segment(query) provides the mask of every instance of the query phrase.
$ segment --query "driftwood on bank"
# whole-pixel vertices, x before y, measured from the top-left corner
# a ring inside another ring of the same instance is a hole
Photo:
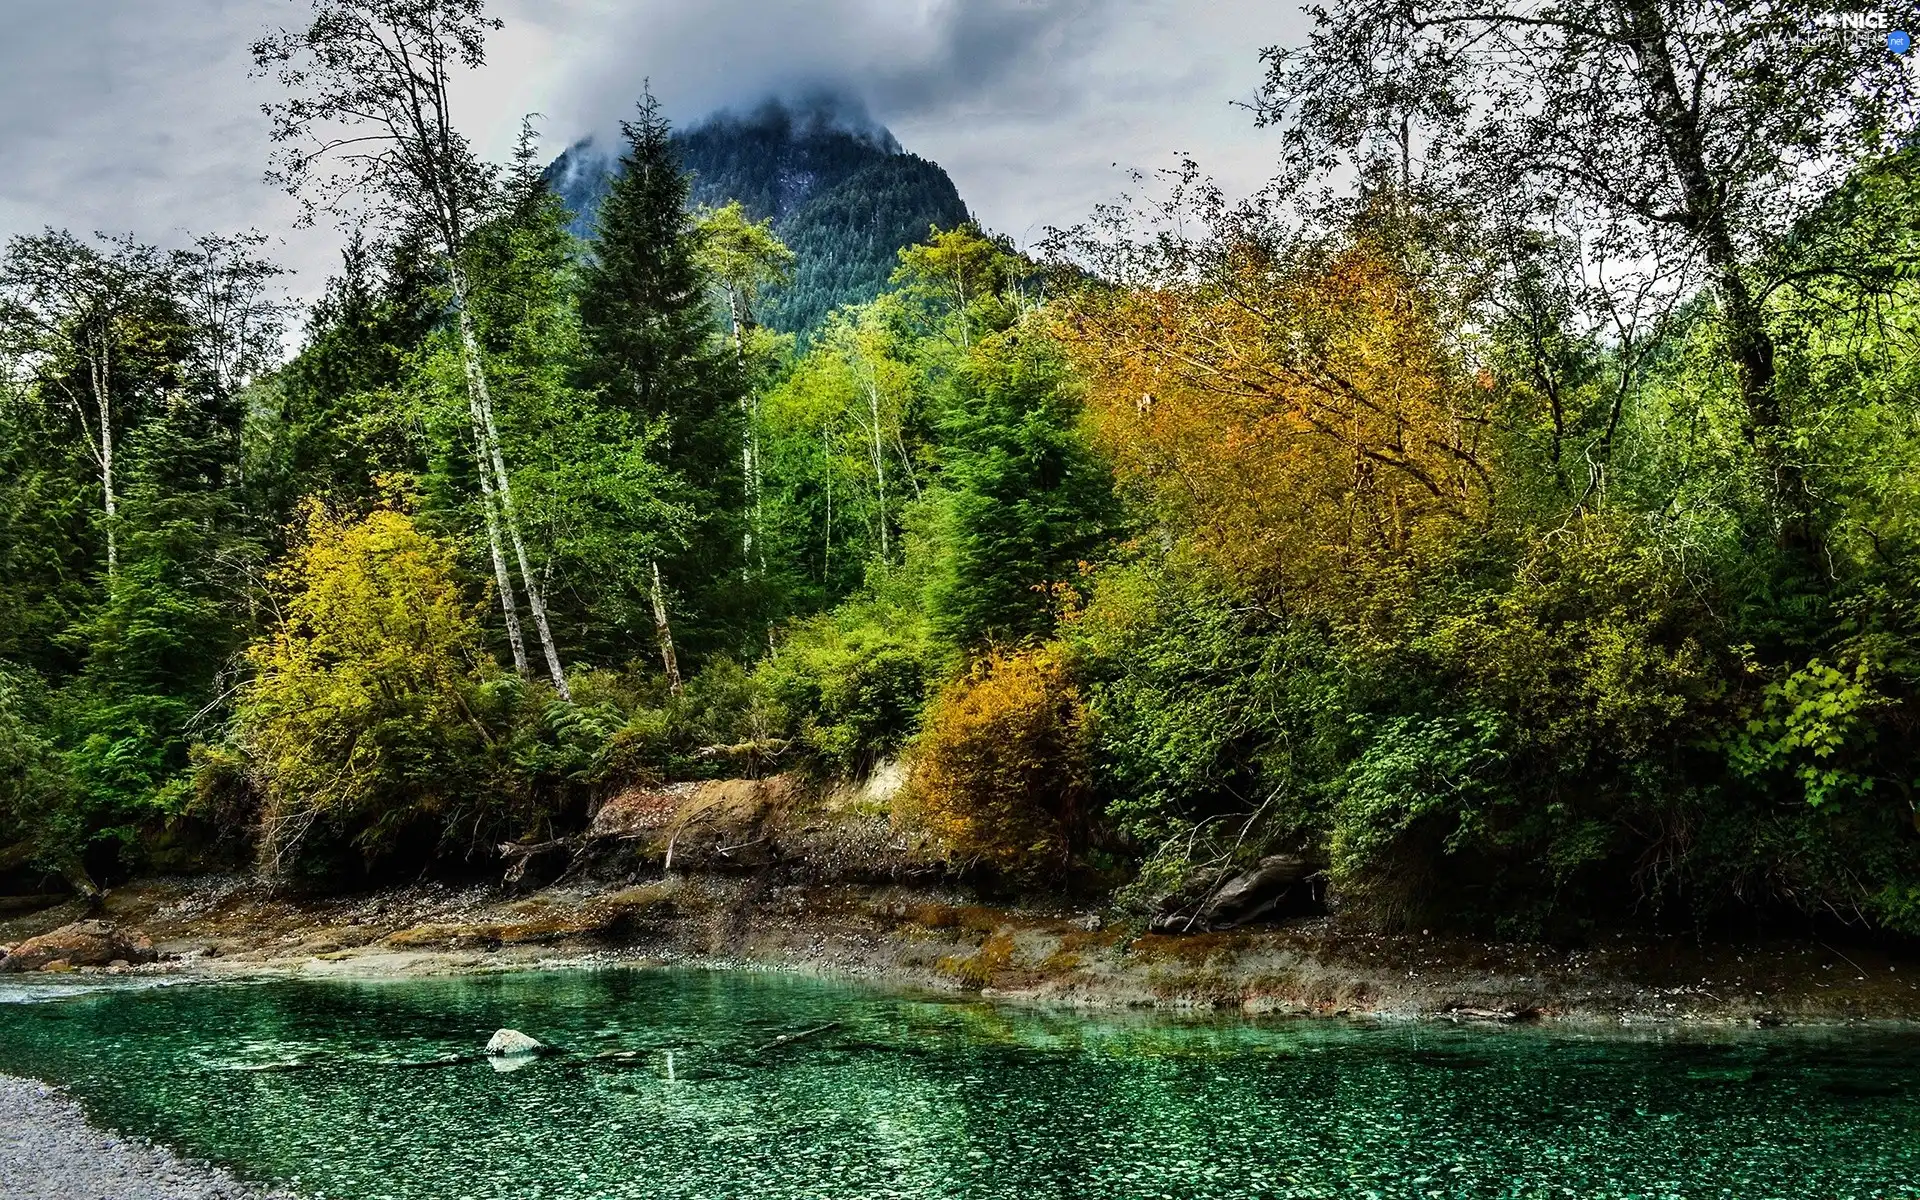
[[[734,744],[719,744],[702,747],[693,752],[692,758],[698,761],[732,761],[769,762],[783,755],[790,749],[791,743],[788,739],[760,738]]]
[[[576,861],[590,839],[584,835],[573,835],[536,843],[501,843],[496,849],[507,865],[503,877],[503,883],[509,886],[519,885],[525,880],[533,864],[543,857],[565,855],[570,865]]]
[[[1268,917],[1290,900],[1306,898],[1318,873],[1304,856],[1291,854],[1269,855],[1250,868],[1240,870],[1222,869],[1209,876],[1197,894],[1167,896],[1159,912],[1151,919],[1150,928],[1157,933],[1183,933],[1235,928]]]

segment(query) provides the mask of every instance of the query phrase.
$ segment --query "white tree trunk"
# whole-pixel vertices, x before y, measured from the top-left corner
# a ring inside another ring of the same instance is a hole
[[[825,471],[825,510],[822,579],[823,587],[829,579],[833,512],[833,459],[832,448],[827,427],[823,426],[821,430],[822,435]]]
[[[104,331],[95,373],[95,396],[100,424],[100,462],[102,471],[103,501],[106,520],[106,536],[109,583],[117,577],[117,501],[114,479],[114,450],[111,395],[110,331]]]
[[[486,437],[486,425],[481,399],[485,391],[485,384],[473,345],[468,339],[469,320],[466,314],[464,290],[456,278],[456,302],[460,308],[463,366],[466,378],[470,417],[477,466],[479,471],[487,538],[516,672],[523,678],[531,678],[531,669],[518,612],[518,605],[501,538],[501,518]]]
[[[482,425],[470,394],[470,407],[473,411],[473,429],[476,464],[479,468],[487,537],[498,590],[501,598],[507,633],[517,673],[523,678],[531,678],[531,669],[526,650],[511,578],[503,550],[492,477],[481,436]]]
[[[481,463],[483,476],[491,471],[493,495],[499,506],[499,515],[515,553],[522,582],[541,642],[550,677],[563,700],[571,697],[552,633],[546,610],[517,521],[508,474],[500,446],[478,342],[465,301],[464,282],[456,279],[455,286],[460,334],[471,409],[486,459]]]
[[[890,551],[890,537],[888,528],[885,455],[882,437],[880,399],[876,384],[870,377],[866,381],[871,423],[871,459],[875,474],[879,509],[879,528],[881,544],[881,557],[883,565],[889,561]]]
[[[743,539],[743,570],[750,578],[756,565],[760,575],[765,576],[766,566],[762,537],[761,470],[758,440],[758,396],[751,378],[746,345],[748,318],[744,301],[736,287],[729,284],[726,288],[737,361],[747,385],[741,400],[743,420],[742,464],[745,507],[748,519]]]
[[[682,679],[678,665],[664,595],[662,579],[657,560],[653,560],[649,563],[652,577],[651,599],[658,643],[664,670],[671,692],[675,695],[681,694]]]

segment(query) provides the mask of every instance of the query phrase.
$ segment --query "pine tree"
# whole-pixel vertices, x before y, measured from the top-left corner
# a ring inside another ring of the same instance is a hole
[[[569,231],[567,211],[540,174],[536,137],[527,125],[491,217],[470,238],[468,274],[474,286],[471,310],[487,363],[502,444],[522,484],[520,513],[538,554],[534,567],[544,581],[568,659],[621,664],[633,658],[637,631],[654,629],[652,563],[674,545],[684,514],[664,498],[663,470],[652,454],[658,438],[649,420],[630,405],[603,403],[597,393],[582,386],[583,337],[576,300],[580,245]],[[472,488],[463,477],[435,482],[451,483],[460,503],[472,503]]]
[[[668,675],[677,673],[669,647],[673,640],[695,656],[744,647],[758,607],[743,578],[744,490],[741,480],[743,372],[720,334],[707,283],[696,261],[697,235],[688,207],[690,184],[670,140],[670,127],[649,91],[640,102],[638,120],[622,124],[628,143],[618,178],[600,210],[593,257],[583,271],[580,305],[590,378],[608,404],[620,406],[659,427],[659,459],[674,478],[673,497],[693,514],[683,544],[657,561],[661,583],[655,597]]]
[[[1081,441],[1065,365],[1055,349],[1039,338],[1020,339],[1017,332],[990,335],[976,342],[965,369],[953,380],[949,406],[940,423],[942,470],[940,487],[930,495],[936,551],[927,580],[925,600],[935,633],[954,649],[973,650],[990,643],[1013,643],[1048,632],[1057,600],[1051,588],[1076,581],[1080,562],[1094,557],[1117,523],[1110,474]]]

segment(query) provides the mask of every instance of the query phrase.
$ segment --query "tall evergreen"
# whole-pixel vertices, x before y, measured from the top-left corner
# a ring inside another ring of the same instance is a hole
[[[757,606],[744,569],[744,491],[740,468],[743,439],[742,403],[747,380],[721,340],[707,282],[695,261],[696,230],[688,209],[690,180],[680,167],[669,124],[650,92],[641,99],[637,121],[622,123],[628,144],[618,177],[600,210],[592,258],[583,271],[580,304],[589,380],[608,404],[620,406],[657,425],[659,461],[673,475],[673,497],[692,513],[682,542],[659,560],[665,602],[679,648],[696,656],[746,648]]]
[[[654,635],[652,564],[674,541],[682,522],[679,510],[664,498],[653,423],[631,403],[607,402],[602,390],[582,386],[583,335],[576,300],[580,245],[569,231],[567,211],[537,170],[536,140],[527,127],[488,221],[475,228],[469,241],[467,271],[471,286],[470,310],[486,357],[502,445],[515,470],[522,515],[567,661],[620,664],[634,658]],[[466,455],[445,453],[430,485],[442,491],[441,500],[469,506],[478,500],[466,471]]]
[[[305,497],[319,497],[347,509],[363,509],[377,503],[381,476],[418,473],[426,468],[417,414],[401,399],[410,359],[444,314],[433,292],[440,282],[428,251],[415,236],[372,244],[357,232],[345,247],[342,269],[309,312],[302,350],[276,374],[274,386],[262,397],[250,436],[248,473],[276,532],[292,526]]]
[[[1117,525],[1111,476],[1080,438],[1066,366],[1054,348],[1041,341],[1001,333],[977,344],[965,369],[953,381],[949,409],[940,422],[942,473],[930,524],[937,552],[928,572],[925,601],[934,631],[955,649],[972,650],[993,642],[1010,644],[1047,633],[1057,601],[1050,587],[1076,581],[1079,562],[1094,558]]]

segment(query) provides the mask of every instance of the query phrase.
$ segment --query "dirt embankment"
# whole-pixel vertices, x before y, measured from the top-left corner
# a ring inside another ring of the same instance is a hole
[[[84,918],[104,919],[151,936],[160,961],[106,969],[131,972],[365,974],[456,972],[590,962],[717,962],[850,974],[902,984],[1069,1004],[1191,1006],[1266,1012],[1647,1021],[1808,1021],[1920,1018],[1920,959],[1816,942],[1703,944],[1683,938],[1603,942],[1577,950],[1416,934],[1382,935],[1353,931],[1335,917],[1301,918],[1221,932],[1156,933],[1117,914],[1067,906],[996,906],[950,880],[926,848],[894,833],[872,788],[818,795],[778,777],[628,793],[603,809],[593,836],[507,857],[522,868],[518,885],[456,889],[428,885],[352,896],[296,896],[239,876],[149,880],[114,889],[93,907],[79,901],[0,915],[0,947]]]

